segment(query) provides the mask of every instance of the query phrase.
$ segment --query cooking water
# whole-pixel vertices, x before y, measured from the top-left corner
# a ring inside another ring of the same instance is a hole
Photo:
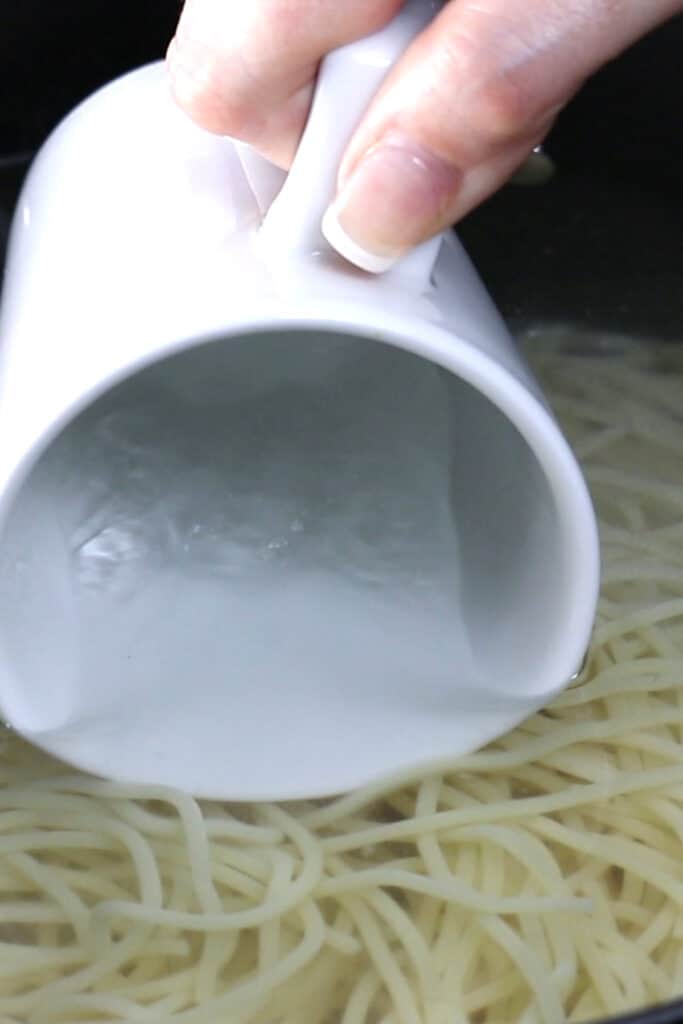
[[[309,689],[312,674],[342,702],[361,691],[370,673],[390,673],[397,697],[415,698],[416,685],[427,703],[451,698],[453,665],[463,666],[467,643],[459,624],[458,543],[448,486],[453,443],[446,381],[438,367],[370,343],[312,339],[294,349],[273,339],[237,343],[219,357],[215,346],[152,368],[97,403],[50,450],[45,467],[59,491],[60,527],[67,544],[75,622],[80,635],[79,714],[88,714],[88,682],[106,660],[121,667],[112,700],[153,698],[163,680],[166,700],[189,700],[188,715],[196,703],[193,683],[201,673],[203,690],[222,692],[235,680],[236,699],[253,701],[255,715],[264,708],[268,686]],[[283,666],[296,665],[298,678],[282,677]]]

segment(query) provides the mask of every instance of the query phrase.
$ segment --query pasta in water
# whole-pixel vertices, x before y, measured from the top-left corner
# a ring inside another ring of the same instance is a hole
[[[179,792],[110,784],[70,771],[6,732],[0,755],[0,1021],[4,1024],[69,1024],[129,1021],[194,1024],[534,1024],[592,1020],[683,994],[683,475],[682,463],[683,358],[677,349],[582,337],[558,329],[528,339],[532,359],[586,470],[601,524],[605,579],[592,650],[582,677],[549,707],[494,744],[420,779],[403,778],[331,801],[287,805],[229,806],[195,800]]]

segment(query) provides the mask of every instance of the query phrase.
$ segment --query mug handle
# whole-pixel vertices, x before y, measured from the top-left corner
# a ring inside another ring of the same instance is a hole
[[[337,172],[344,150],[364,112],[387,73],[418,33],[429,23],[440,6],[439,0],[408,0],[392,21],[379,32],[330,53],[322,60],[310,114],[290,171],[286,175],[245,146],[240,146],[240,160],[264,218],[259,232],[270,254],[283,253],[289,260],[293,257],[305,258],[333,252],[321,232],[321,218],[335,194]],[[413,277],[416,285],[428,283],[441,243],[440,236],[417,247],[387,273]]]

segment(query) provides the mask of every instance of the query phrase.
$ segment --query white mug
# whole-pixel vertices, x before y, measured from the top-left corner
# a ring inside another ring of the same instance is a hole
[[[431,5],[412,1],[387,29],[325,59],[306,132],[288,177],[233,141],[204,133],[174,107],[159,63],[126,75],[87,100],[54,132],[35,161],[19,203],[11,239],[0,327],[0,707],[7,722],[40,746],[87,770],[122,780],[176,785],[208,797],[291,798],[333,793],[467,751],[503,732],[560,690],[579,669],[589,641],[597,597],[599,562],[595,518],[581,472],[531,373],[454,235],[425,244],[381,277],[355,269],[332,250],[319,231],[344,145],[379,80],[431,12]]]

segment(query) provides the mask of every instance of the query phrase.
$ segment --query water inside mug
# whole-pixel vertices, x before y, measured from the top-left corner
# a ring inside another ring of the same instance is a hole
[[[517,430],[486,398],[435,364],[388,345],[340,334],[283,330],[207,343],[158,362],[113,388],[78,416],[48,447],[20,490],[1,540],[1,638],[13,679],[5,671],[3,699],[20,729],[38,734],[84,724],[93,730],[130,729],[141,744],[188,729],[217,747],[262,739],[265,749],[289,733],[292,752],[316,739],[299,736],[301,716],[351,714],[362,733],[365,712],[386,706],[387,729],[397,708],[436,716],[471,707],[472,692],[504,694],[508,672],[516,679],[537,654],[527,643],[552,611],[554,508],[547,481]],[[538,545],[548,553],[539,570]]]

